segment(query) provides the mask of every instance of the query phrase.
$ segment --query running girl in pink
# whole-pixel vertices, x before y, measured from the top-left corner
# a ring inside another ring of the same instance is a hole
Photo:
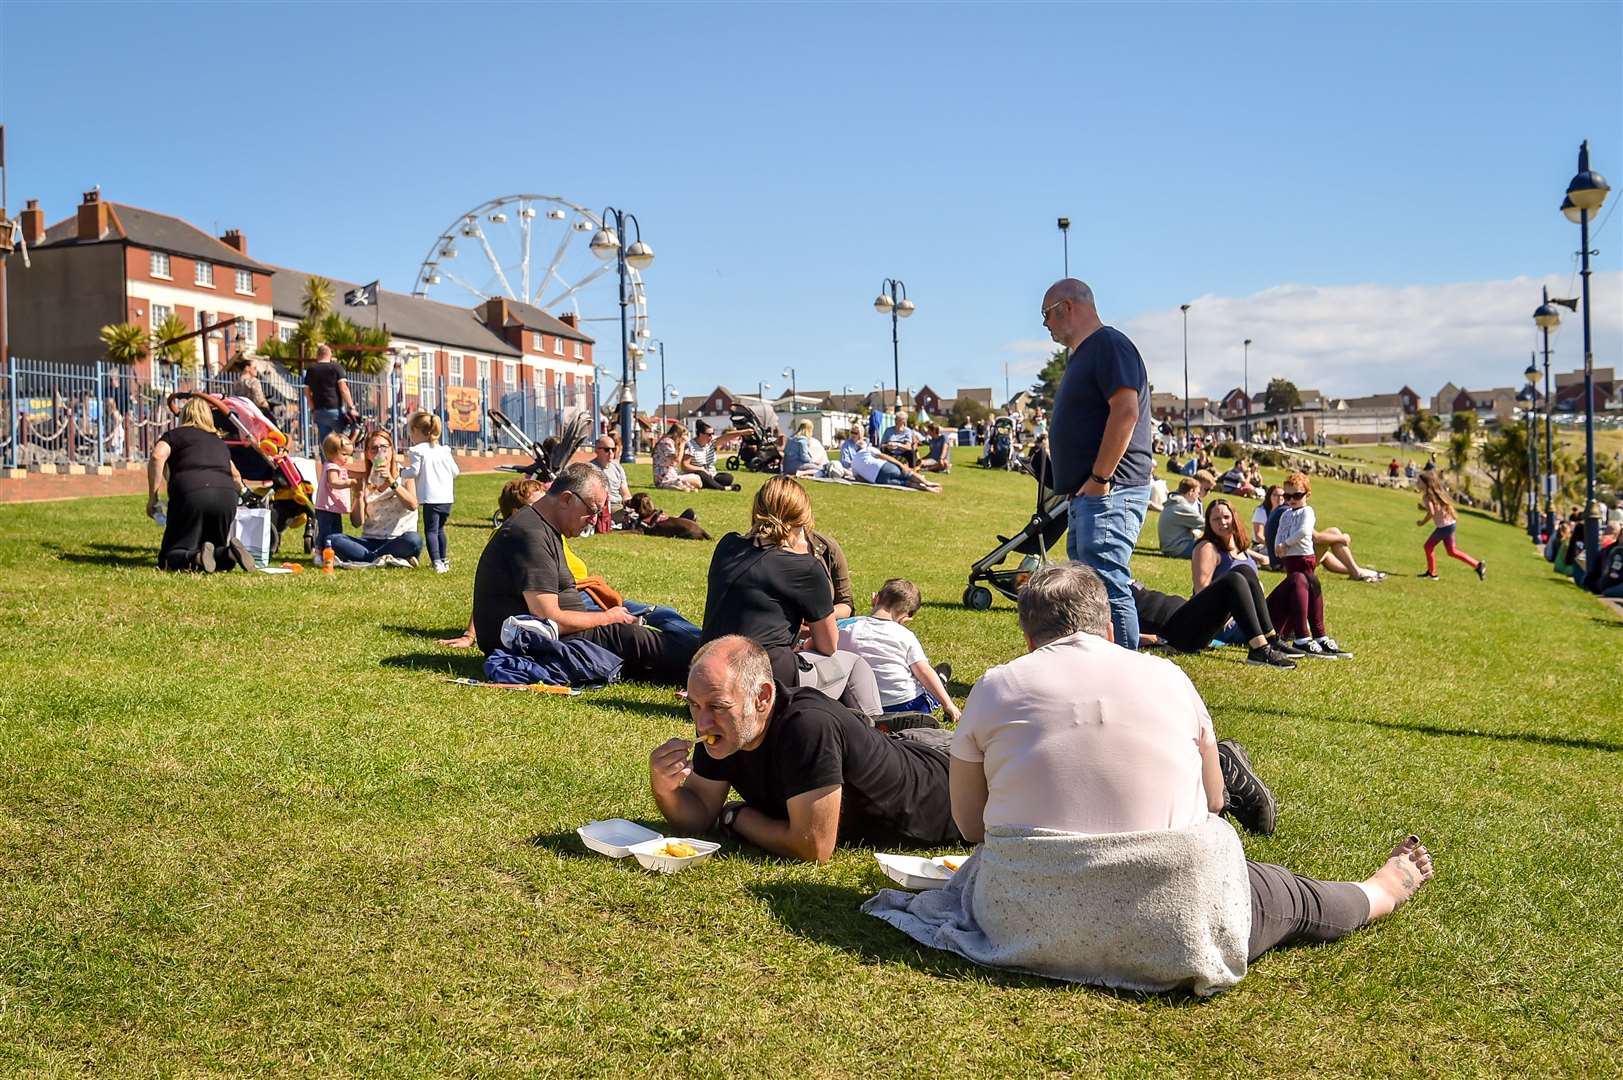
[[[1438,580],[1434,548],[1441,542],[1448,555],[1465,563],[1473,568],[1480,580],[1485,578],[1485,563],[1460,550],[1455,543],[1457,520],[1455,509],[1435,471],[1428,468],[1417,476],[1421,494],[1420,508],[1426,513],[1416,524],[1423,525],[1430,521],[1434,523],[1434,529],[1424,545],[1427,567],[1421,577],[1428,580]]]

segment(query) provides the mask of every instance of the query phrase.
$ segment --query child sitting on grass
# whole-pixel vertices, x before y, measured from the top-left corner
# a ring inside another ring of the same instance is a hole
[[[914,633],[906,627],[921,605],[918,587],[908,579],[889,579],[871,598],[871,615],[843,621],[839,632],[839,648],[861,656],[873,670],[884,713],[931,712],[940,707],[949,721],[957,723],[960,712],[943,685],[942,678],[931,665]]]

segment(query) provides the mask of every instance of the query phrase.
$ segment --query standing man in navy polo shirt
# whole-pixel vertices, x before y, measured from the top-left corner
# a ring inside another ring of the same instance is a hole
[[[1067,278],[1052,285],[1043,298],[1042,318],[1053,339],[1071,352],[1055,399],[1050,428],[1050,454],[1054,491],[1070,493],[1067,552],[1070,559],[1085,563],[1097,572],[1108,592],[1115,643],[1136,650],[1139,639],[1138,617],[1131,593],[1130,559],[1147,511],[1153,466],[1149,392],[1146,368],[1135,346],[1122,332],[1101,324],[1090,287],[1079,280]]]

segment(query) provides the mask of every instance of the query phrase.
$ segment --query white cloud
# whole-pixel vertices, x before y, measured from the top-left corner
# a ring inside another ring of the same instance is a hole
[[[1006,343],[999,348],[1004,355],[1010,375],[1035,376],[1040,373],[1058,346],[1051,339],[1020,339]]]
[[[1250,386],[1255,394],[1275,375],[1334,396],[1392,392],[1407,384],[1427,398],[1448,381],[1474,389],[1519,385],[1536,337],[1531,315],[1546,284],[1553,296],[1578,296],[1575,277],[1561,276],[1408,287],[1372,284],[1341,286],[1281,285],[1244,297],[1203,296],[1193,300],[1188,314],[1190,390],[1196,396],[1219,396],[1242,382],[1242,340],[1250,337]],[[1138,315],[1119,325],[1138,345],[1157,390],[1182,393],[1182,313],[1175,308]],[[1593,350],[1597,367],[1623,368],[1623,272],[1594,273],[1591,280]],[[1562,372],[1582,367],[1581,318],[1562,309],[1563,327],[1552,338],[1552,368]],[[1031,357],[1037,371],[1050,345],[1029,339],[1003,345],[1003,351]]]

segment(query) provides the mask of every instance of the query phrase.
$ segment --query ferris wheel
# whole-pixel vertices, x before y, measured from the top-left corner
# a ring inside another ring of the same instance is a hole
[[[515,194],[491,199],[456,217],[436,238],[419,268],[412,294],[462,306],[500,296],[530,304],[554,316],[573,312],[579,324],[620,321],[617,264],[593,252],[590,241],[605,226],[599,214],[556,195]],[[626,265],[628,333],[634,352],[650,340],[646,296],[639,269]]]

